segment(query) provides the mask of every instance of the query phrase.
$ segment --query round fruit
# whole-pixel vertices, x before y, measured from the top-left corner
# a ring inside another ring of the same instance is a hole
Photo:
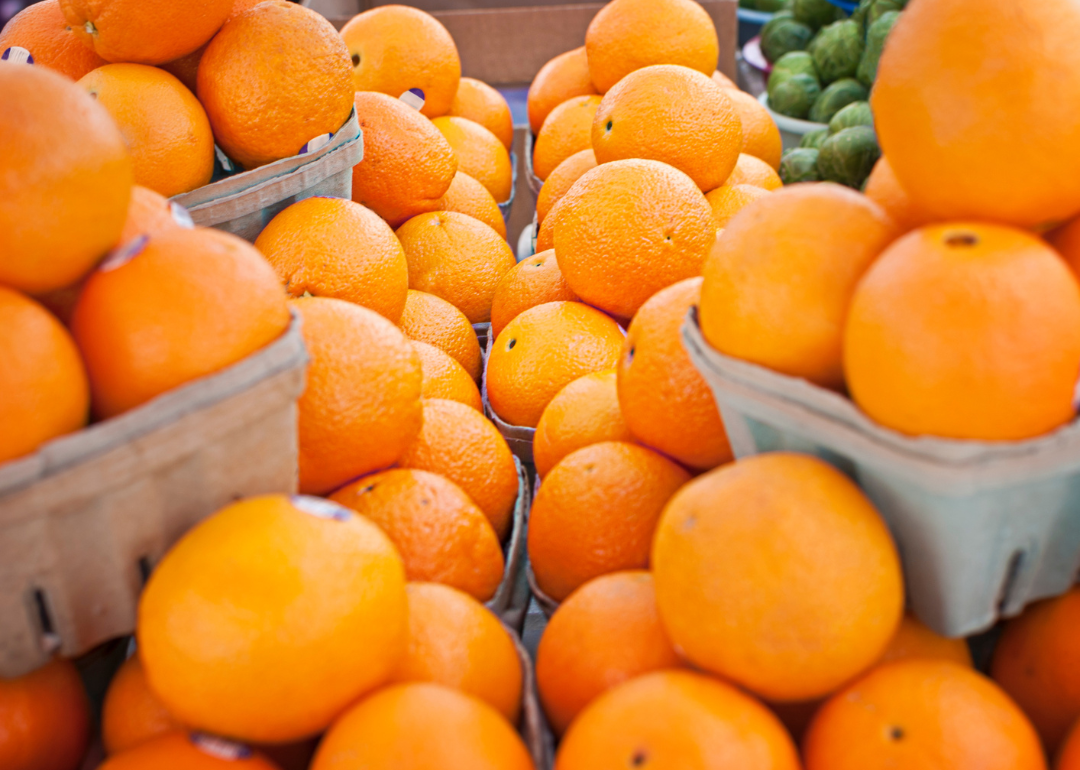
[[[720,72],[715,72],[712,77],[713,81],[723,89],[740,119],[743,135],[742,153],[762,160],[775,170],[778,170],[783,150],[780,131],[769,113],[759,101],[751,95],[738,89],[733,82],[729,85],[717,80]]]
[[[652,561],[661,616],[673,641],[690,662],[775,701],[804,700],[828,694],[877,660],[895,632],[903,611],[903,583],[898,555],[885,524],[861,491],[836,469],[813,457],[788,453],[774,453],[752,457],[714,471],[685,486],[667,505],[653,544]]]
[[[495,290],[491,312],[491,334],[497,336],[505,326],[524,311],[541,304],[558,301],[576,301],[578,298],[566,283],[559,268],[554,251],[550,249],[522,261],[502,276]]]
[[[725,184],[707,193],[706,198],[710,205],[717,227],[722,229],[727,227],[728,223],[746,206],[761,197],[767,195],[769,191],[762,188],[746,184],[731,185]]]
[[[135,185],[132,190],[128,214],[119,242],[124,245],[140,235],[155,236],[164,231],[177,228],[192,229],[193,225],[190,220],[190,214],[180,205],[172,202],[165,197],[145,187]]]
[[[623,442],[604,442],[584,447],[567,455],[546,475],[534,501],[530,517],[528,541],[529,558],[539,588],[553,600],[562,601],[581,585],[601,575],[622,570],[648,568],[650,548],[657,523],[668,501],[690,478],[689,474],[673,462],[646,448]]]
[[[106,694],[102,711],[102,737],[106,753],[112,755],[125,751],[145,742],[183,728],[169,713],[157,697],[150,691],[145,672],[137,653],[126,659],[112,679]]]
[[[740,118],[731,101],[707,75],[689,68],[675,65],[655,65],[636,70],[621,80],[605,94],[596,113],[591,130],[591,141],[598,163],[637,158],[649,159],[666,163],[686,173],[702,191],[712,190],[724,183],[735,167],[743,144],[743,136]]]
[[[647,571],[626,571],[603,575],[583,585],[558,607],[544,630],[537,651],[537,685],[544,710],[555,731],[561,735],[583,709],[603,693],[626,681],[654,671],[679,668],[682,664],[662,626],[656,606],[653,578]]]
[[[364,140],[364,160],[353,168],[352,199],[368,207],[396,228],[412,217],[422,213],[440,210],[442,197],[448,193],[458,167],[454,152],[439,131],[422,115],[399,99],[375,92],[360,92],[355,95],[355,104]]]
[[[894,225],[878,206],[857,193],[837,185],[824,183],[789,187],[760,199],[729,223],[705,264],[700,309],[701,331],[708,342],[720,352],[837,390],[843,385],[842,347],[843,327],[857,282],[896,234]]]
[[[581,176],[598,165],[594,151],[590,148],[570,156],[559,164],[551,173],[545,181],[537,197],[536,212],[538,222],[542,223],[552,208],[570,189]]]
[[[396,231],[408,261],[410,288],[433,294],[453,304],[474,324],[489,321],[495,289],[503,275],[517,264],[514,255],[505,239],[482,222],[469,216],[453,212],[440,211],[416,216]]]
[[[442,134],[451,147],[458,163],[458,168],[481,183],[499,203],[508,202],[512,194],[513,179],[512,162],[508,152],[496,135],[482,125],[462,117],[448,116],[435,119],[432,123]]]
[[[854,293],[847,316],[844,338],[844,369],[853,399],[871,419],[905,434],[981,440],[1018,440],[1038,436],[1072,420],[1075,414],[1073,398],[1080,361],[1080,285],[1061,258],[1041,240],[1021,231],[997,225],[960,224],[931,226],[912,232],[888,248],[867,272]]]
[[[932,769],[975,768],[982,770],[1044,770],[1047,766],[1035,732],[1022,712],[991,681],[967,667],[940,661],[910,660],[879,667],[828,701],[817,713],[804,740],[804,757],[806,770],[873,770],[908,766]]]
[[[586,47],[591,80],[600,93],[605,93],[630,73],[650,65],[672,64],[685,66],[710,76],[716,71],[720,45],[712,19],[702,7],[692,0],[612,0],[592,19],[586,34]]]
[[[534,147],[533,162],[533,172],[539,179],[544,180],[566,159],[586,149],[591,149],[591,135],[593,122],[602,98],[597,95],[573,97],[555,107],[545,119],[537,135]]]
[[[122,135],[107,111],[67,78],[46,69],[0,62],[0,102],[8,107],[0,113],[0,145],[4,148],[0,171],[0,284],[34,294],[62,288],[79,281],[117,242],[127,215],[133,179],[132,162]]]
[[[327,501],[306,497],[262,496],[231,504],[194,527],[170,550],[154,570],[140,599],[137,628],[140,655],[152,690],[179,721],[191,727],[244,740],[283,743],[320,733],[351,703],[387,680],[396,664],[406,625],[405,576],[401,558],[390,541],[373,523]]]
[[[206,110],[218,145],[231,158],[248,170],[299,154],[312,139],[340,131],[353,109],[354,94],[348,50],[332,25],[316,12],[286,0],[268,0],[227,23],[215,37],[202,57],[198,71],[198,96]]]
[[[356,91],[376,91],[397,99],[407,91],[418,89],[425,101],[421,113],[428,118],[440,117],[448,112],[458,91],[461,69],[457,48],[452,38],[443,25],[429,14],[414,8],[397,5],[390,5],[369,10],[354,17],[340,30],[352,62],[354,87]]]
[[[359,479],[334,493],[330,499],[356,511],[382,528],[402,554],[408,580],[442,583],[458,589],[481,601],[487,601],[494,595],[503,576],[504,560],[497,536],[484,514],[457,485],[436,474],[414,469],[393,469]]]
[[[711,76],[712,80],[719,86],[725,89],[738,90],[738,87],[736,83],[723,73],[716,69]]]
[[[747,153],[741,153],[733,171],[724,183],[729,186],[742,185],[750,185],[772,191],[783,187],[783,182],[775,169],[763,160]]]
[[[187,88],[193,92],[197,91],[197,73],[203,55],[209,43],[205,44],[191,53],[161,65],[161,68],[178,78]],[[224,22],[225,24],[266,0],[233,0],[231,9]]]
[[[299,489],[305,493],[326,494],[352,479],[393,465],[420,431],[422,423],[422,373],[420,361],[412,345],[397,328],[372,311],[337,299],[304,298],[291,301],[303,320],[302,331],[310,357],[306,389],[299,401]]]
[[[25,7],[9,20],[0,31],[0,54],[13,47],[20,47],[29,51],[36,66],[45,67],[77,80],[92,70],[108,63],[80,39],[67,21],[58,0],[45,0]]]
[[[261,754],[252,752],[247,746],[223,739],[198,733],[189,734],[179,731],[174,731],[111,757],[99,766],[99,770],[142,770],[149,767],[158,770],[278,770],[277,766]]]
[[[286,292],[295,297],[307,295],[343,299],[371,309],[394,323],[398,322],[405,307],[408,289],[408,269],[403,249],[390,227],[370,209],[345,199],[324,197],[312,197],[291,205],[272,219],[255,241],[255,247],[263,253],[285,285]]]
[[[461,78],[456,95],[447,114],[472,120],[490,130],[509,151],[513,142],[513,122],[510,108],[505,98],[495,89],[482,81],[471,78]]]
[[[932,219],[901,186],[887,158],[882,156],[875,165],[865,184],[865,195],[880,206],[905,232],[930,223]]]
[[[538,133],[549,113],[563,102],[578,96],[587,96],[597,94],[589,73],[588,62],[585,48],[581,47],[556,56],[546,63],[535,76],[528,90],[527,101],[528,116],[531,130],[534,135]]]
[[[1076,218],[1044,236],[1048,243],[1061,255],[1072,270],[1074,274],[1080,276],[1080,223],[1080,218]]]
[[[458,171],[443,197],[439,200],[436,210],[443,211],[450,211],[468,215],[483,222],[493,229],[503,238],[507,238],[506,222],[495,198],[480,182],[462,171]]]
[[[408,629],[404,653],[392,678],[393,683],[431,682],[453,688],[486,702],[508,719],[511,724],[516,724],[522,701],[523,681],[521,662],[514,641],[495,615],[472,597],[451,587],[434,583],[411,583],[407,586],[408,600]]]
[[[602,164],[580,178],[559,203],[560,216],[555,225],[555,250],[566,281],[582,300],[620,318],[631,318],[645,301],[662,288],[699,274],[715,239],[716,227],[708,201],[688,176],[665,164],[649,160],[625,160]]]
[[[78,671],[70,661],[56,659],[27,675],[12,679],[0,679],[0,765],[6,770],[73,770],[79,766],[88,745],[90,734],[90,707]]]
[[[352,770],[361,767],[401,770],[446,770],[459,768],[473,770],[534,770],[534,765],[521,739],[502,715],[482,701],[446,687],[428,683],[414,683],[387,688],[353,707],[338,720],[321,743],[310,770]]]
[[[542,253],[546,251],[554,249],[554,226],[562,209],[563,198],[560,198],[552,207],[537,229],[535,248],[535,253]]]
[[[717,770],[728,767],[744,770],[799,770],[800,765],[796,749],[780,722],[760,703],[726,683],[695,673],[679,671],[661,671],[638,677],[602,695],[581,713],[560,744],[554,770],[620,770],[639,767],[663,770]]]
[[[415,340],[410,342],[419,357],[422,373],[422,398],[427,399],[437,398],[457,401],[482,413],[483,406],[479,390],[474,380],[462,366],[445,352],[432,345]]]
[[[434,295],[410,289],[398,325],[402,332],[411,340],[428,343],[444,351],[460,364],[473,380],[479,380],[482,368],[482,356],[477,335],[471,324],[461,311],[448,302]]]
[[[560,390],[575,379],[592,372],[613,368],[618,358],[624,336],[616,323],[599,311],[577,302],[550,302],[529,309],[520,314],[499,333],[489,355],[486,373],[487,395],[493,410],[502,420],[515,425],[535,428],[545,407]]]
[[[1055,770],[1077,770],[1080,766],[1080,728],[1074,725],[1062,746],[1060,751],[1057,756],[1057,760],[1055,766]]]

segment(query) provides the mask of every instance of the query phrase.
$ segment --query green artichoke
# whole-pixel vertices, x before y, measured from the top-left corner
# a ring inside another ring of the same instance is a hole
[[[779,168],[779,175],[785,185],[803,182],[813,182],[820,181],[817,166],[819,159],[819,150],[814,148],[798,148],[787,151],[783,156]]]
[[[881,155],[881,151],[874,130],[866,125],[844,129],[826,139],[819,151],[817,170],[822,180],[836,182],[858,190],[862,187]]]
[[[844,107],[854,102],[867,100],[869,92],[860,82],[852,78],[846,78],[833,83],[823,90],[812,106],[808,114],[811,121],[822,123],[829,123],[836,114]]]

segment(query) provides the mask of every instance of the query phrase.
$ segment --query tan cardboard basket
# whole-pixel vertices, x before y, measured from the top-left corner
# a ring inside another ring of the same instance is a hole
[[[526,169],[526,178],[529,188],[533,195],[534,203],[541,190],[544,182],[535,175],[533,164],[533,156],[535,144],[535,140],[531,131],[527,131],[525,143]]]
[[[517,469],[519,482],[519,494],[514,508],[511,532],[508,540],[504,547],[504,577],[492,598],[485,605],[508,626],[520,632],[523,627],[530,597],[529,585],[525,574],[527,525],[528,516],[531,505],[531,496],[528,476],[520,461],[515,456],[515,465]]]
[[[515,457],[522,463],[532,466],[533,462],[532,444],[535,433],[535,428],[511,425],[502,420],[493,410],[488,399],[486,384],[487,378],[487,364],[494,341],[494,337],[488,329],[484,346],[483,377],[481,392],[485,412],[493,422],[508,444]]]
[[[522,665],[523,681],[523,702],[518,728],[533,760],[536,770],[546,770],[552,766],[554,755],[554,742],[553,735],[548,725],[540,704],[536,681],[534,664],[517,631],[509,629]]]
[[[108,639],[133,632],[139,593],[152,567],[181,535],[203,518],[236,499],[261,494],[295,492],[297,478],[297,400],[304,388],[307,357],[296,316],[280,339],[246,359],[218,373],[187,384],[125,414],[48,443],[32,455],[0,466],[0,677],[18,677],[47,662],[54,652],[74,658]]]

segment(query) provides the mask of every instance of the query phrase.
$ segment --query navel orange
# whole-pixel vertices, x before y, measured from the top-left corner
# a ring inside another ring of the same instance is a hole
[[[451,147],[457,160],[459,169],[478,181],[488,190],[498,203],[504,203],[510,199],[513,185],[512,163],[508,152],[496,135],[480,124],[462,117],[445,116],[434,119],[433,124],[443,135]]]
[[[102,739],[107,754],[114,755],[171,732],[179,731],[184,728],[175,720],[150,689],[139,657],[136,653],[126,660],[113,677],[106,694],[102,710]]]
[[[442,350],[456,360],[466,371],[473,380],[478,380],[481,374],[482,356],[477,335],[471,324],[461,311],[445,300],[432,294],[409,289],[404,310],[398,323],[400,330],[411,340],[425,342]]]
[[[880,206],[905,232],[930,223],[933,219],[902,187],[886,157],[882,156],[875,165],[866,182],[864,191],[865,195]]]
[[[576,301],[578,298],[566,283],[561,273],[553,250],[549,249],[522,261],[504,274],[497,285],[493,296],[491,314],[491,333],[497,337],[505,326],[527,309],[549,302],[562,301]]]
[[[278,770],[277,766],[260,753],[254,752],[246,745],[204,734],[196,733],[188,734],[182,731],[174,731],[113,756],[99,766],[99,770],[139,770],[152,767],[156,770]]]
[[[578,96],[587,96],[597,94],[589,73],[587,54],[584,46],[556,56],[545,64],[537,73],[529,87],[527,98],[527,107],[530,126],[533,135],[539,133],[545,119],[552,110],[564,102]]]
[[[6,770],[75,770],[81,762],[89,741],[91,728],[90,706],[77,669],[70,661],[56,659],[30,673],[14,679],[0,679],[0,765]]]
[[[601,101],[600,95],[573,97],[553,108],[547,116],[537,135],[533,156],[533,170],[538,179],[545,180],[566,159],[592,146],[591,134],[593,122]]]
[[[480,182],[462,171],[458,171],[454,176],[449,188],[439,201],[436,210],[458,212],[480,220],[497,232],[503,238],[507,238],[506,222],[495,198]]]
[[[751,185],[771,191],[780,189],[784,185],[778,174],[767,162],[745,152],[740,154],[734,169],[726,180],[725,185]]]
[[[434,398],[452,400],[467,405],[479,412],[484,411],[480,393],[475,381],[459,363],[442,350],[428,343],[412,340],[411,343],[419,358],[423,377],[422,384],[422,398],[427,399]]]
[[[107,63],[76,34],[64,15],[59,0],[44,0],[27,6],[9,20],[0,32],[0,54],[11,47],[20,47],[30,51],[35,65],[48,68],[77,80],[89,72]]]
[[[483,126],[493,133],[509,152],[513,144],[514,128],[510,108],[505,98],[496,89],[477,79],[465,77],[461,78],[458,89],[447,115],[466,118]]]
[[[596,167],[597,163],[595,154],[590,147],[569,157],[560,163],[547,177],[537,197],[536,210],[538,223],[542,223],[552,208],[569,190],[578,179],[588,171]]]
[[[747,184],[741,184],[733,185],[725,184],[707,193],[706,198],[710,205],[717,227],[722,229],[744,208],[755,200],[768,194],[768,190]]]
[[[750,94],[740,90],[733,83],[727,85],[717,79],[719,72],[715,72],[712,77],[713,81],[723,89],[740,119],[743,135],[742,153],[762,160],[774,170],[778,170],[783,150],[781,137],[779,129],[769,113],[759,101]]]

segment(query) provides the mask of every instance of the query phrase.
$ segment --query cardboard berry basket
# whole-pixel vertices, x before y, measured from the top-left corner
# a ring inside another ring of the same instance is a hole
[[[138,597],[150,570],[180,536],[202,519],[232,501],[252,495],[296,492],[297,444],[297,401],[304,388],[307,356],[296,315],[289,329],[269,346],[218,373],[186,384],[122,415],[45,444],[34,454],[0,466],[0,677],[17,677],[47,662],[54,652],[73,658],[108,640],[134,631]]]
[[[516,459],[531,468],[533,464],[533,457],[532,446],[535,433],[535,428],[511,425],[500,418],[492,408],[488,398],[487,389],[487,364],[496,337],[488,332],[484,349],[483,374],[481,393],[485,412],[505,439]]]
[[[514,507],[511,531],[508,541],[504,546],[504,576],[494,596],[485,605],[502,620],[504,624],[519,632],[523,627],[530,596],[529,587],[525,573],[527,524],[528,514],[531,507],[531,496],[528,476],[520,461],[515,456],[515,465],[517,469],[519,482],[519,493]]]
[[[536,681],[534,664],[517,631],[509,629],[522,666],[522,678],[523,700],[518,729],[533,760],[536,770],[546,770],[552,766],[554,755],[554,740],[545,718],[539,700]]]
[[[1018,442],[982,442],[906,436],[872,422],[846,397],[807,382],[720,354],[703,339],[694,309],[683,326],[683,341],[694,363],[709,384],[721,412],[736,458],[785,449],[817,455],[851,476],[869,496],[888,523],[903,560],[909,606],[924,623],[945,636],[960,637],[988,629],[998,618],[1016,616],[1030,602],[1064,593],[1074,584],[1080,564],[1080,422],[1075,422],[1045,436]]]

